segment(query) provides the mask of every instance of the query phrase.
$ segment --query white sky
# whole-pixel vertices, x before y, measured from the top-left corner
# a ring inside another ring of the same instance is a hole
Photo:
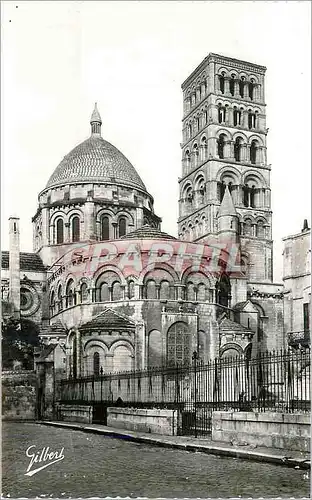
[[[8,217],[15,213],[21,218],[21,249],[32,252],[32,219],[37,207],[37,196],[64,155],[90,135],[89,119],[96,100],[102,117],[102,136],[124,153],[135,167],[155,200],[155,212],[163,218],[162,230],[177,235],[178,197],[178,178],[181,174],[181,135],[182,101],[181,84],[210,51],[267,66],[266,89],[268,140],[268,160],[272,165],[271,187],[272,193],[275,280],[281,280],[282,258],[282,237],[301,231],[304,217],[310,219],[310,143],[311,139],[310,116],[310,17],[310,2],[248,2],[215,1],[175,2],[88,1],[82,2],[24,2],[2,1],[2,249],[8,249]]]

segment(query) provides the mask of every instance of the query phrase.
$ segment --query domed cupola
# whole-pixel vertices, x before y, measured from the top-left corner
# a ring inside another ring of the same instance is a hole
[[[129,161],[117,148],[101,137],[101,129],[102,121],[96,103],[90,120],[91,128],[91,136],[86,140],[78,145],[64,157],[49,179],[46,189],[67,184],[78,184],[92,182],[115,182],[121,185],[133,187],[146,192],[146,188],[143,182],[133,166]]]
[[[39,206],[36,214],[33,218],[34,236],[34,251],[40,251],[46,265],[50,265],[54,258],[59,258],[63,253],[68,251],[68,244],[76,244],[83,241],[108,240],[122,237],[146,224],[159,229],[161,219],[154,213],[152,196],[148,193],[142,180],[130,161],[114,146],[102,138],[101,133],[102,120],[96,103],[90,119],[91,135],[67,154],[53,172],[45,188],[39,195]]]

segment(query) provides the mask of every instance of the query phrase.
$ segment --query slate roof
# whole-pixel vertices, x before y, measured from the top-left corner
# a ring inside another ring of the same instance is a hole
[[[232,321],[227,318],[223,318],[220,322],[220,330],[225,333],[229,332],[244,333],[248,334],[253,333],[251,330],[244,326],[239,323]]]
[[[122,239],[148,239],[169,240],[176,240],[176,238],[158,229],[152,227],[148,225],[145,225],[129,233],[121,238]]]
[[[114,146],[105,140],[99,135],[91,135],[89,138],[77,146],[64,157],[51,176],[45,188],[49,188],[65,184],[88,182],[119,182],[133,188],[139,188],[146,191],[146,187],[133,166],[125,156]]]
[[[80,326],[79,330],[93,329],[98,328],[105,327],[106,330],[111,328],[116,329],[129,329],[129,328],[133,329],[135,325],[131,319],[117,313],[111,309],[108,308],[96,316],[90,321]]]
[[[233,308],[235,310],[242,310],[248,302],[248,300],[242,302],[238,302]]]
[[[26,271],[45,272],[46,270],[45,266],[44,266],[40,256],[34,253],[20,252],[20,271]],[[1,269],[9,269],[9,251],[1,251]]]
[[[49,336],[62,336],[66,335],[66,331],[64,327],[60,321],[57,321],[56,323],[49,325],[44,325],[41,327],[40,336],[42,335]]]
[[[231,194],[229,190],[228,186],[226,186],[225,191],[220,207],[219,216],[236,215],[238,215],[237,214],[233,201]]]

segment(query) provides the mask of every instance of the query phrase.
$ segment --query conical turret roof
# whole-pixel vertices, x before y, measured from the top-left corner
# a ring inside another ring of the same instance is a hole
[[[237,216],[237,214],[233,201],[231,194],[229,190],[228,186],[226,186],[225,191],[220,207],[219,216],[225,216],[232,215]]]

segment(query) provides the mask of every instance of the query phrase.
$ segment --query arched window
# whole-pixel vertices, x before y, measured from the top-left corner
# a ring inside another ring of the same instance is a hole
[[[169,329],[167,335],[167,366],[173,366],[179,364],[185,365],[190,363],[191,353],[191,334],[188,327],[185,323],[181,322],[177,322],[172,325]]]
[[[241,110],[240,110],[236,107],[234,107],[233,119],[234,121],[234,126],[240,125],[241,123]]]
[[[201,140],[201,161],[205,161],[207,158],[207,141],[206,137],[203,137]]]
[[[118,222],[118,232],[119,238],[125,235],[126,235],[126,219],[123,217],[121,217]]]
[[[235,84],[235,75],[233,74],[231,75],[230,84],[230,92],[232,96],[234,96]]]
[[[170,299],[170,286],[168,281],[162,281],[160,284],[160,299],[161,299],[165,300]]]
[[[258,221],[256,228],[256,233],[257,237],[262,238],[266,237],[265,236],[265,233],[264,222],[260,220],[261,221]]]
[[[199,131],[200,127],[200,121],[198,116],[196,119],[196,130]]]
[[[80,292],[81,294],[81,302],[87,302],[88,298],[88,290],[86,282],[85,284],[84,282],[81,286]]]
[[[117,301],[122,299],[122,291],[120,283],[116,281],[116,282],[113,283],[112,288],[112,299],[113,301]]]
[[[200,283],[197,288],[197,301],[202,302],[204,302],[206,299],[206,289],[205,284],[201,283]]]
[[[224,159],[224,155],[225,139],[226,138],[225,134],[221,134],[218,139],[217,142],[218,155],[220,159]]]
[[[250,151],[250,161],[252,164],[256,164],[257,160],[257,141],[255,140],[253,140],[251,144]]]
[[[56,243],[59,244],[63,243],[64,241],[64,224],[62,219],[60,217],[57,221],[56,226]]]
[[[108,284],[104,282],[104,283],[101,284],[100,291],[100,301],[102,302],[106,302],[110,301],[110,296]]]
[[[203,125],[207,124],[208,120],[208,115],[207,111],[204,111],[203,118]]]
[[[146,299],[157,299],[156,284],[154,280],[148,280],[146,283]]]
[[[250,111],[248,113],[248,128],[251,129],[255,128],[256,118],[256,117],[255,113],[254,113]]]
[[[72,219],[71,223],[72,235],[72,241],[75,242],[79,241],[80,239],[80,220],[78,216],[74,216]]]
[[[188,132],[188,138],[191,138],[192,136],[192,127],[191,123],[189,124],[188,125],[188,130],[187,128]]]
[[[185,155],[185,161],[186,167],[189,167],[190,163],[190,151],[188,150],[186,150]]]
[[[252,78],[248,85],[248,86],[249,97],[252,101],[254,97],[254,82],[253,84],[254,80]]]
[[[186,296],[187,294],[186,300],[190,301],[194,301],[196,300],[195,289],[194,284],[192,282],[188,282],[186,288]]]
[[[219,198],[221,204],[222,201],[225,193],[226,185],[224,181],[223,180],[220,184],[219,182]]]
[[[104,215],[101,219],[101,240],[109,240],[110,236],[109,217],[105,216]]]
[[[194,163],[194,167],[197,167],[198,163],[198,158],[199,154],[198,145],[195,143],[193,147],[193,153]]]
[[[132,280],[130,280],[128,284],[128,295],[129,299],[130,299],[134,298],[135,293],[134,288],[134,281]]]
[[[230,307],[229,306],[231,295],[231,287],[229,278],[225,275],[222,275],[219,281],[216,286],[217,292],[217,303],[226,307]]]
[[[246,184],[243,188],[243,203],[245,207],[248,207],[255,208],[255,194],[256,190],[254,185],[252,186],[251,187]]]
[[[225,86],[225,79],[224,77],[225,73],[223,72],[220,76],[219,74],[219,78],[220,90],[223,95],[224,94]]]
[[[59,312],[63,310],[63,303],[62,294],[62,290],[61,285],[58,289],[58,310]]]
[[[55,294],[53,290],[50,297],[50,307],[51,315],[53,315],[55,311]]]
[[[240,162],[241,160],[241,155],[242,139],[238,137],[239,138],[236,138],[234,145],[234,157],[237,162]]]
[[[225,116],[226,110],[225,106],[221,106],[221,104],[219,104],[218,111],[218,122],[220,123],[224,123],[225,121]]]
[[[252,223],[251,219],[245,219],[244,226],[244,235],[247,236],[252,236]]]
[[[192,204],[193,196],[192,188],[193,187],[189,186],[185,189],[185,201],[188,202],[186,203],[190,205]]]
[[[66,289],[66,307],[70,307],[76,304],[76,300],[74,286],[74,281],[71,279],[70,279],[67,284]]]
[[[245,78],[243,76],[239,82],[239,91],[240,97],[244,98],[244,93],[245,81],[244,83]]]
[[[100,356],[98,352],[95,352],[93,355],[93,372],[94,376],[98,376],[100,373]]]

